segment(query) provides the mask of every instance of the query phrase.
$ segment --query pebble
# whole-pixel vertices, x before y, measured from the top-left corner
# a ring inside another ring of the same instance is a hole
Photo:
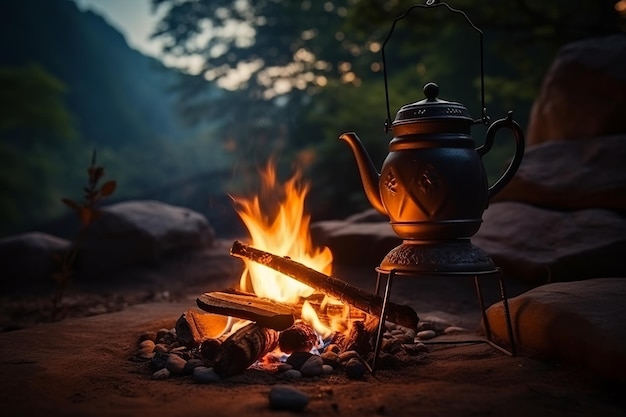
[[[446,327],[443,332],[445,334],[449,334],[465,332],[467,331],[466,329],[458,326],[448,326],[450,327]]]
[[[157,353],[168,353],[169,351],[169,350],[168,346],[162,343],[161,343],[154,345],[154,352]]]
[[[166,368],[173,374],[183,374],[187,361],[181,357],[175,354],[170,354],[166,364]]]
[[[326,364],[325,363],[322,367],[322,372],[324,375],[328,375],[334,373],[334,369],[333,366]]]
[[[299,371],[295,369],[291,369],[286,371],[281,376],[287,379],[298,379],[302,378],[302,373]]]
[[[281,363],[277,365],[277,368],[276,368],[279,373],[282,373],[294,369],[292,368],[294,367],[287,363]]]
[[[193,369],[192,377],[195,382],[204,384],[211,383],[219,382],[222,378],[213,370],[215,369],[203,366],[198,366]]]
[[[307,359],[306,362],[299,369],[303,376],[308,377],[320,376],[323,372],[323,367],[324,363],[322,357],[314,355]]]
[[[150,340],[144,340],[139,344],[139,348],[142,349],[150,349],[150,351],[154,350],[155,345],[154,341]]]
[[[416,337],[421,340],[428,340],[433,338],[436,336],[436,332],[433,330],[422,330],[417,333]]]
[[[296,369],[289,369],[289,370],[282,373],[282,377],[286,379],[298,379],[302,378],[302,372],[301,372]]]
[[[329,365],[333,367],[337,367],[340,363],[339,356],[337,353],[333,352],[325,352],[321,354],[322,361],[323,359],[324,364]]]
[[[402,333],[402,334],[394,336],[394,340],[402,344],[409,343],[413,343],[413,342],[415,338]]]
[[[153,371],[157,371],[166,367],[167,362],[169,358],[169,354],[162,352],[155,352],[153,357],[150,362],[150,367]]]
[[[186,363],[183,369],[183,373],[186,374],[192,374],[195,368],[197,367],[204,366],[204,362],[202,360],[198,359],[191,359],[186,362]]]
[[[359,358],[360,356],[357,351],[352,350],[350,351],[346,351],[338,355],[340,363],[343,363],[349,361],[350,359]]]
[[[286,361],[286,363],[290,364],[295,369],[299,370],[302,366],[309,358],[313,356],[314,355],[308,352],[293,352]]]
[[[148,347],[146,348],[142,348],[137,351],[136,356],[137,357],[141,359],[152,359],[154,356],[153,348]]]
[[[293,387],[286,385],[276,385],[271,388],[269,394],[269,401],[271,409],[294,411],[301,411],[309,404],[309,396],[305,393]]]
[[[170,376],[170,372],[168,369],[164,368],[153,373],[151,378],[154,380],[164,380],[169,378]]]
[[[421,353],[424,353],[429,352],[429,348],[423,343],[419,342],[421,343],[407,344],[403,344],[402,346],[406,353],[410,355],[417,355]]]
[[[362,362],[355,358],[351,358],[346,364],[346,375],[351,379],[359,379],[363,377],[365,373],[366,369]]]

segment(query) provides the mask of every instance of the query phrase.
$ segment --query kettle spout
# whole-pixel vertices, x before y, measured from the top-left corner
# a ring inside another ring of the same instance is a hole
[[[354,132],[350,132],[341,135],[339,139],[347,142],[352,150],[356,160],[366,196],[373,208],[383,215],[387,216],[387,212],[383,204],[379,191],[379,182],[380,174],[379,174],[361,141]]]

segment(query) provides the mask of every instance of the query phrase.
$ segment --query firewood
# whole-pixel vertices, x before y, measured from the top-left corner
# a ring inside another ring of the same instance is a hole
[[[323,293],[339,300],[369,314],[380,317],[383,305],[383,299],[379,296],[361,289],[339,279],[324,274],[286,257],[277,256],[265,251],[251,247],[235,240],[230,251],[231,255],[252,261],[266,266],[295,279]],[[409,306],[396,304],[392,302],[387,302],[385,320],[416,330],[419,320],[415,311]]]
[[[298,320],[289,328],[281,332],[280,333],[278,343],[281,351],[287,354],[298,351],[308,352],[314,347],[317,341],[317,335],[312,327],[304,321]]]
[[[251,323],[239,329],[227,338],[221,345],[221,351],[213,366],[215,371],[222,376],[230,376],[242,373],[249,367],[266,354],[274,350],[278,344],[278,332],[272,329],[263,327],[256,323]]]
[[[189,347],[197,347],[206,339],[219,337],[225,331],[228,324],[228,317],[220,315],[212,314],[193,309],[189,309],[182,314],[175,324],[177,339],[180,344]]]
[[[363,356],[374,350],[375,342],[377,334],[379,319],[374,316],[368,315],[364,321],[359,320],[353,322],[348,333],[334,342],[338,344],[340,348],[340,352],[350,351],[352,350],[356,351]]]
[[[212,365],[215,361],[222,353],[222,348],[223,340],[218,338],[217,339],[211,338],[203,341],[200,346],[200,354],[202,358],[206,361],[208,365]]]
[[[268,299],[259,298],[252,294],[242,293],[220,292],[209,292],[201,295],[197,298],[196,302],[199,308],[205,311],[212,313],[235,317],[256,322],[261,326],[278,330],[284,330],[290,327],[294,322],[294,311],[292,307],[287,305],[278,303]]]

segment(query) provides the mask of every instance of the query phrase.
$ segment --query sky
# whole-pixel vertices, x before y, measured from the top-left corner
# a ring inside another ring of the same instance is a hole
[[[123,34],[130,47],[137,50],[146,55],[152,56],[162,60],[167,65],[187,69],[192,73],[197,73],[201,60],[197,57],[190,57],[183,59],[164,58],[160,55],[161,47],[159,40],[151,40],[150,35],[156,26],[160,16],[151,12],[151,0],[73,0],[81,10],[90,10],[102,16],[110,24]]]

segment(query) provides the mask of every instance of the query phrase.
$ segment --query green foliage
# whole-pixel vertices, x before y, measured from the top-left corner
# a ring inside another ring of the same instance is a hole
[[[247,105],[245,114],[240,112],[242,101],[231,107],[227,100],[220,108],[221,117],[236,120],[237,128],[226,127],[223,137],[236,142],[237,160],[245,163],[258,157],[255,141],[262,141],[264,149],[279,149],[282,158],[308,161],[307,174],[313,182],[312,195],[314,212],[323,217],[361,208],[365,202],[351,153],[337,138],[344,131],[358,131],[376,164],[382,163],[389,138],[382,131],[386,108],[380,48],[394,20],[417,2],[408,0],[265,1],[261,0],[153,0],[154,7],[165,13],[154,34],[167,41],[166,54],[200,53],[206,58],[204,70],[208,78],[221,86],[241,63],[257,63],[249,72],[249,78],[235,87],[238,95]],[[473,0],[456,0],[452,6],[463,11],[483,33],[484,52],[485,100],[489,115],[494,121],[513,109],[517,121],[524,127],[544,74],[558,49],[566,43],[579,39],[623,30],[624,19],[614,9],[615,0],[552,1],[548,4],[541,0],[516,0],[486,3]],[[480,38],[461,15],[440,7],[415,8],[407,18],[398,23],[386,50],[391,118],[400,106],[423,98],[421,90],[425,82],[434,81],[440,85],[441,98],[465,104],[476,119],[481,116],[480,61]],[[498,140],[486,161],[490,178],[497,178],[503,161],[491,157],[495,155],[506,160],[513,149],[507,141]],[[252,127],[265,117],[271,117],[271,123],[261,134]],[[211,27],[211,37],[204,43],[199,35],[204,27]],[[485,133],[479,125],[474,135],[479,146]],[[238,32],[228,31],[229,25],[239,27]],[[281,145],[272,146],[267,135]]]

